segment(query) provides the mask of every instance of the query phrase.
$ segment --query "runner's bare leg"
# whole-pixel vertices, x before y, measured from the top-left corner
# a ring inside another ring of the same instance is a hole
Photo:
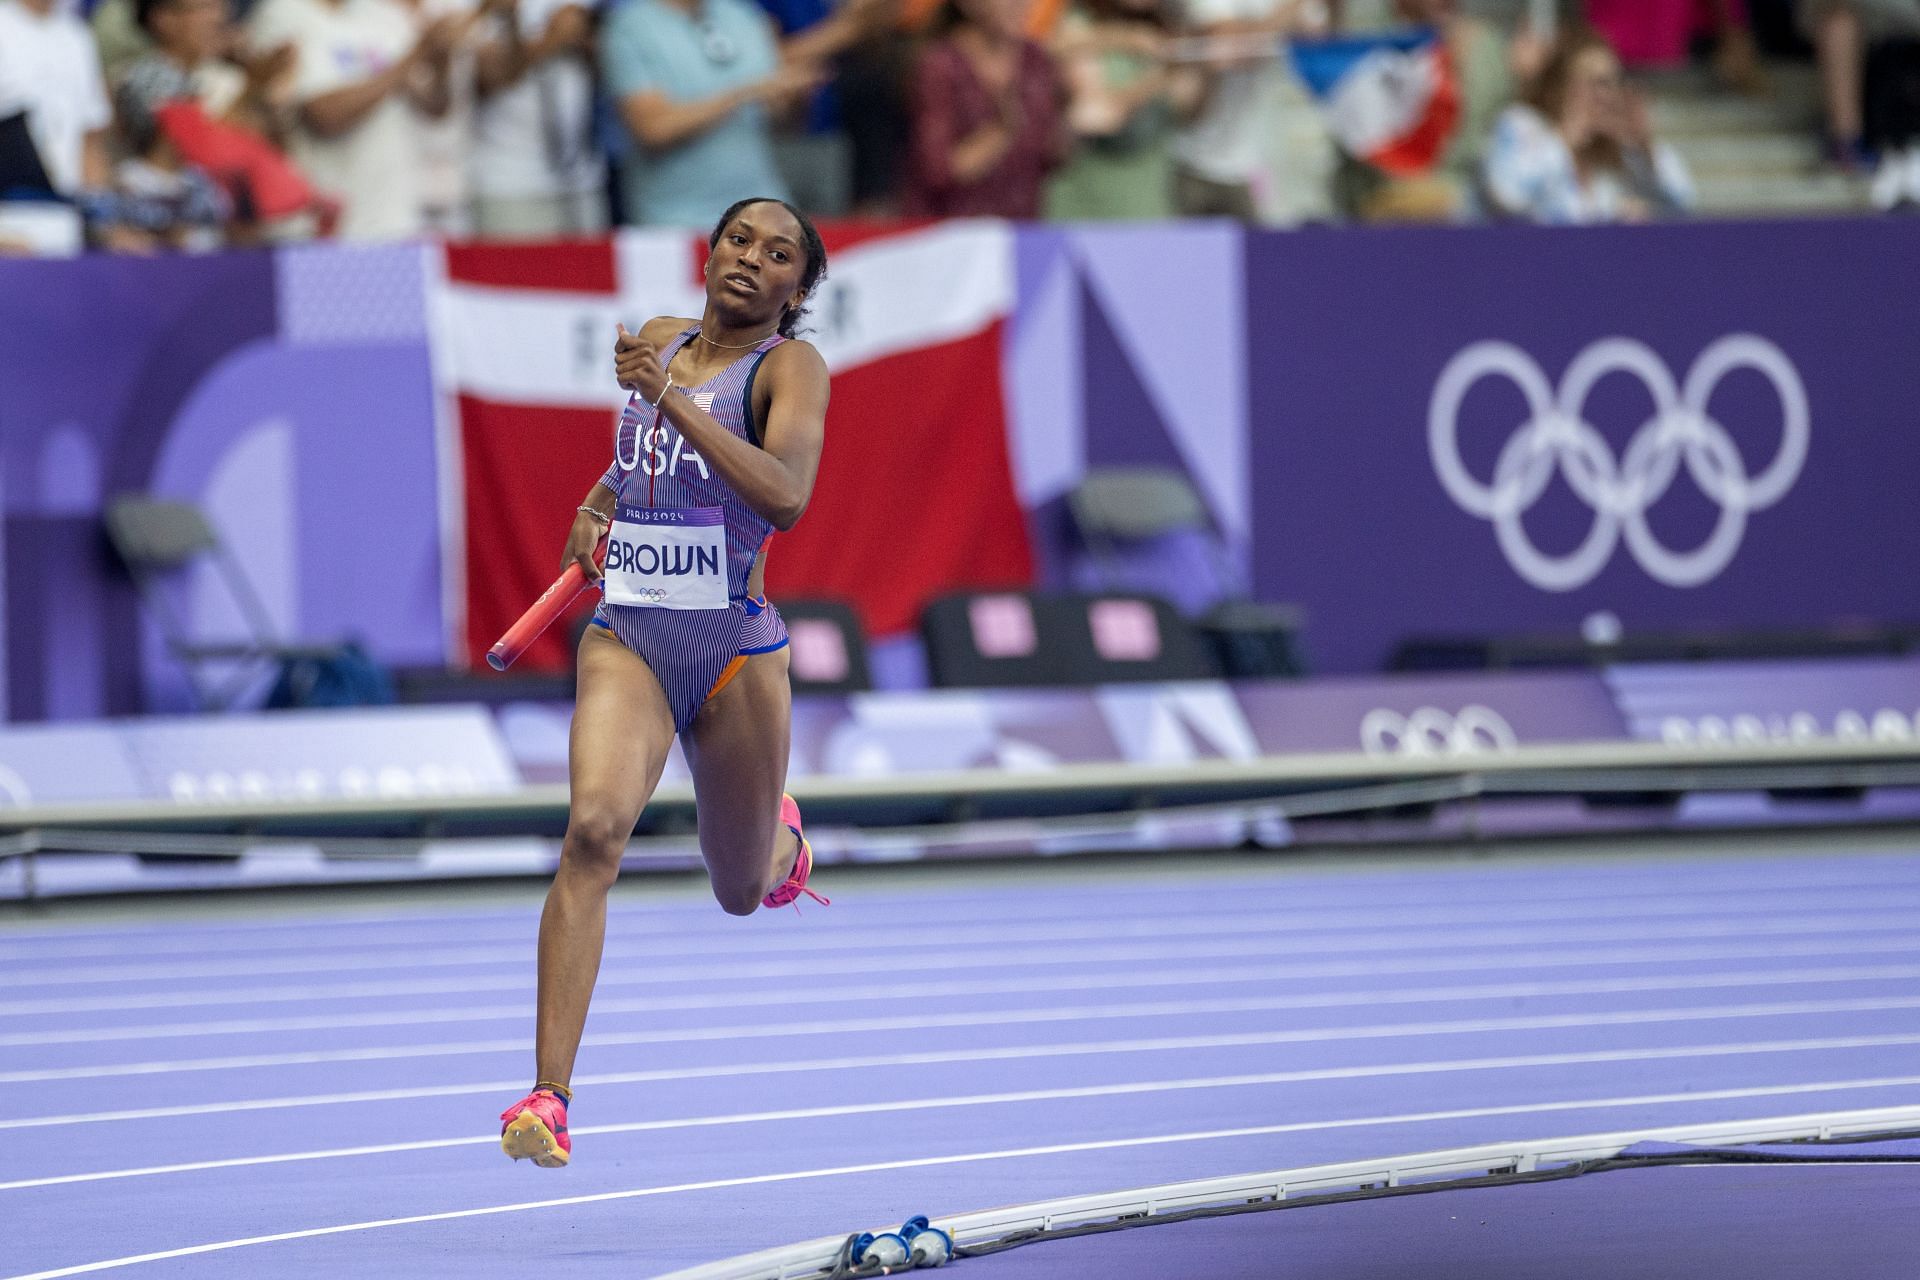
[[[538,951],[537,1080],[569,1085],[601,959],[605,932],[607,896],[618,875],[621,858],[641,812],[657,786],[674,735],[673,719],[659,682],[647,664],[601,628],[590,626],[580,646],[577,702],[571,728],[569,756],[570,812],[560,863],[542,913]]]

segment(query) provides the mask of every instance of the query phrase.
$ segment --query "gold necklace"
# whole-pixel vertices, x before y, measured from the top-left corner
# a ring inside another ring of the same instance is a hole
[[[706,335],[703,329],[696,334],[701,340],[717,348],[724,349],[745,349],[755,346],[776,334],[777,330],[748,343],[738,344],[724,344],[716,342]]]

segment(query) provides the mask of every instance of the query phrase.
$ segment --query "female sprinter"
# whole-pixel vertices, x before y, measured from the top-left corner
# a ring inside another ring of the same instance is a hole
[[[577,703],[570,736],[570,816],[558,870],[546,901],[539,934],[536,1086],[503,1114],[502,1150],[543,1167],[562,1167],[571,1159],[567,1120],[571,1076],[602,954],[607,897],[629,838],[658,781],[674,736],[680,735],[697,794],[700,845],[714,894],[729,914],[792,903],[806,888],[813,861],[795,804],[782,794],[788,761],[790,700],[786,628],[763,596],[764,551],[774,532],[792,527],[808,504],[822,450],[829,374],[815,347],[791,338],[806,298],[826,271],[823,243],[805,215],[781,201],[753,198],[730,207],[711,236],[702,318],[655,318],[633,335],[621,327],[614,354],[618,382],[633,393],[620,424],[614,463],[578,509],[563,557],[602,583],[605,599],[579,646]],[[604,532],[609,542],[604,576],[595,568],[594,551]]]

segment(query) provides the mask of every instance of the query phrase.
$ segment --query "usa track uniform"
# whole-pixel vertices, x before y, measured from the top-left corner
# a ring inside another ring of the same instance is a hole
[[[767,600],[746,594],[753,568],[773,536],[774,526],[750,508],[657,410],[636,394],[630,398],[617,431],[615,460],[600,482],[618,496],[602,585],[606,597],[592,619],[648,663],[663,688],[678,731],[685,731],[702,705],[738,672],[748,656],[775,651],[788,644],[787,628]],[[776,335],[766,339],[705,383],[667,393],[687,395],[732,434],[758,447],[762,444],[751,401],[754,380],[767,353],[786,339]],[[660,356],[663,368],[700,330],[697,325],[679,334]]]

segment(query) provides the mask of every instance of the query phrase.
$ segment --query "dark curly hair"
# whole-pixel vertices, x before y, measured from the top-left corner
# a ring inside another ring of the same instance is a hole
[[[709,238],[709,251],[714,250],[726,228],[743,209],[759,203],[774,203],[786,210],[795,220],[801,230],[806,261],[801,280],[802,291],[810,295],[818,282],[826,277],[827,257],[823,242],[816,228],[806,215],[788,201],[771,197],[751,197],[734,202],[722,215]],[[799,322],[809,309],[803,305],[789,307],[782,315],[777,331],[783,337],[794,338]]]

